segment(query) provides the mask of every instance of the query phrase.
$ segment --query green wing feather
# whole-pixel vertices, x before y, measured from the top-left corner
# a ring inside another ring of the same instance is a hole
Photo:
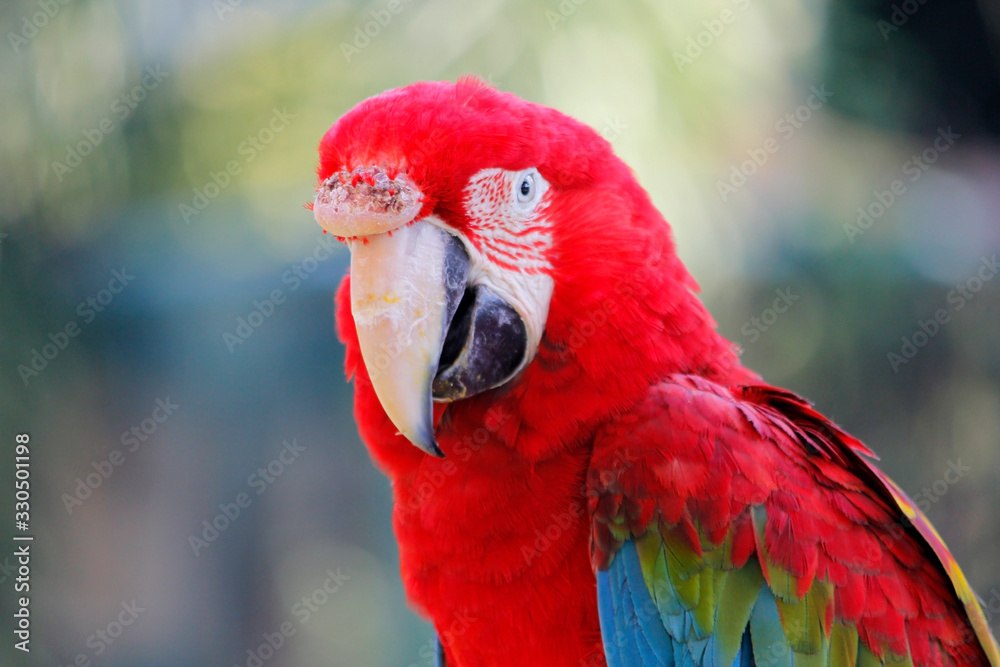
[[[745,666],[750,645],[756,666],[819,667],[913,667],[916,653],[924,664],[1000,666],[1000,655],[974,595],[935,531],[897,486],[858,455],[868,450],[793,395],[766,387],[742,388],[738,398],[702,379],[677,376],[677,385],[665,384],[651,403],[654,417],[670,417],[662,429],[673,450],[650,440],[651,428],[631,442],[616,430],[606,449],[598,437],[589,478],[596,568],[606,569],[622,541],[633,540],[644,582],[662,625],[671,639],[676,666],[731,667],[740,655]],[[639,463],[621,469],[622,448],[628,448],[625,459]]]

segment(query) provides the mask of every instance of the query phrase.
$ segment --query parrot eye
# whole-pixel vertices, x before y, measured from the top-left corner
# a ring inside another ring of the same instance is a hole
[[[535,204],[538,197],[539,188],[537,186],[537,182],[539,177],[535,169],[531,169],[521,173],[515,181],[516,185],[516,200],[518,205],[523,207],[530,208]]]
[[[534,180],[531,175],[526,175],[521,182],[519,193],[519,200],[526,201],[530,198],[533,190]]]

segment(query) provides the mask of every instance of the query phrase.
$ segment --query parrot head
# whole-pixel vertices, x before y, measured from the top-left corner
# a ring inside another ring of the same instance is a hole
[[[617,375],[629,376],[639,392],[667,360],[680,367],[719,357],[714,351],[685,347],[683,335],[713,324],[691,293],[697,287],[675,255],[669,229],[629,170],[596,131],[554,110],[498,91],[476,79],[418,84],[370,97],[340,118],[322,138],[314,216],[324,231],[342,238],[351,250],[350,307],[365,368],[381,406],[399,433],[426,453],[441,456],[435,435],[435,404],[458,402],[489,391],[557,392],[563,380],[580,387],[581,378],[623,400],[628,392]],[[668,340],[652,349],[644,342],[665,332]]]

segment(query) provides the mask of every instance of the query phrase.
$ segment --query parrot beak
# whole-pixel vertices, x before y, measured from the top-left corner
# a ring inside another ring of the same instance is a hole
[[[387,415],[405,437],[422,450],[436,456],[443,456],[435,440],[433,427],[432,388],[447,331],[464,294],[469,267],[468,256],[458,238],[421,220],[388,233],[351,241],[351,303],[362,354],[375,391]]]
[[[511,377],[524,362],[528,336],[519,313],[486,285],[468,285],[471,262],[462,240],[445,230],[433,216],[414,222],[422,196],[403,174],[392,180],[382,169],[372,168],[334,175],[320,186],[314,205],[315,216],[323,229],[347,239],[351,252],[351,306],[363,358],[375,392],[385,412],[402,435],[425,452],[439,457],[443,456],[434,436],[433,401],[454,401],[497,386]]]

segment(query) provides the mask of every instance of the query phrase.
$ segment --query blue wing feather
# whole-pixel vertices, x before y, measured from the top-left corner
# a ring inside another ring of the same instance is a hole
[[[609,667],[679,667],[674,659],[674,643],[662,625],[656,606],[650,596],[642,573],[634,543],[627,541],[606,572],[598,572],[598,601],[605,652]]]
[[[439,638],[440,637],[434,636],[434,667],[446,667],[446,659],[444,650]]]
[[[749,626],[753,639],[753,651],[755,660],[761,664],[776,667],[791,667],[793,657],[783,628],[775,599],[770,589],[764,586],[752,610]]]
[[[704,638],[697,638],[690,613],[664,614],[651,597],[642,570],[634,542],[628,539],[617,554],[608,569],[597,573],[598,604],[603,640],[608,667],[704,667],[715,664],[713,644]],[[748,624],[732,667],[757,667]],[[777,609],[772,596],[769,607],[762,599],[754,608],[761,607],[758,624],[764,634],[770,637],[774,629],[770,609],[777,615]],[[780,620],[776,629],[781,632]],[[784,642],[784,633],[779,638]]]
[[[609,666],[620,665],[624,664],[620,651],[620,642],[617,637],[623,637],[624,631],[622,625],[623,619],[617,612],[614,605],[617,596],[612,593],[611,586],[611,572],[609,571],[598,572],[597,583],[599,614],[601,621],[602,640],[606,658]]]

